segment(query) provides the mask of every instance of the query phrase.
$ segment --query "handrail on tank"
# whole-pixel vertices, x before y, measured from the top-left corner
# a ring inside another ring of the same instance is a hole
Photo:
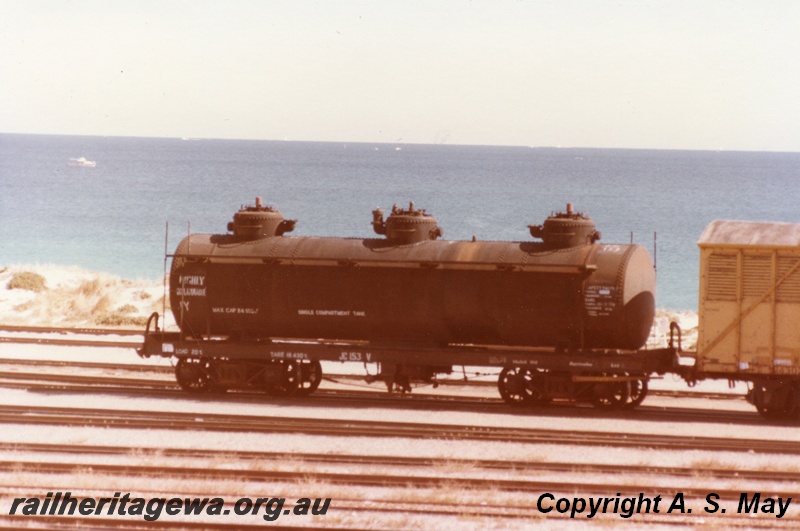
[[[143,343],[141,348],[137,349],[137,354],[141,357],[149,357],[147,346],[150,339],[151,333],[151,325],[154,324],[153,331],[154,334],[161,331],[158,325],[159,323],[159,312],[153,312],[148,318],[144,335]]]
[[[682,352],[682,332],[680,326],[677,322],[673,321],[670,324],[670,331],[669,348],[675,348],[674,339],[675,334],[677,330],[678,341],[677,352]]]
[[[159,321],[159,312],[153,312],[148,318],[146,326],[145,335],[145,339],[149,335],[152,321],[155,321],[155,325],[154,332],[159,332],[160,330],[159,325],[158,327]]]

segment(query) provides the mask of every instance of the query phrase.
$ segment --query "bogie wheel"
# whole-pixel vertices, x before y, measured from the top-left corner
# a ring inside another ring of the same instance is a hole
[[[539,379],[528,369],[517,367],[506,367],[501,372],[498,379],[498,389],[501,396],[506,403],[513,405],[520,405],[533,403],[543,401],[544,397],[540,387]]]
[[[648,388],[648,381],[646,377],[642,379],[629,382],[630,384],[630,393],[628,401],[624,406],[627,409],[633,409],[642,403],[647,396]]]
[[[320,362],[316,360],[312,360],[308,361],[304,361],[299,363],[300,378],[299,379],[296,394],[302,396],[307,396],[314,392],[320,385],[322,378],[322,370]]]
[[[631,395],[631,382],[627,381],[607,381],[594,384],[594,390],[595,394],[593,402],[596,407],[608,409],[620,409],[627,406],[629,400]]]
[[[272,363],[278,365],[276,377],[271,379],[267,382],[266,389],[267,393],[273,396],[290,396],[294,394],[298,391],[300,378],[300,365],[294,361],[276,361]]]
[[[186,391],[193,393],[203,393],[208,391],[212,388],[211,370],[211,366],[209,361],[197,358],[180,358],[175,367],[176,379],[181,388]]]
[[[797,390],[791,383],[775,384],[773,387],[763,383],[755,383],[753,390],[753,402],[759,414],[768,419],[791,419],[796,417],[800,412],[800,406],[798,406],[797,394]]]

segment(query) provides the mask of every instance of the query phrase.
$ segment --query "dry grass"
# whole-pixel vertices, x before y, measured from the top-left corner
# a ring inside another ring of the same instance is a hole
[[[23,271],[13,275],[6,288],[10,290],[16,289],[27,290],[37,293],[43,292],[47,289],[46,284],[46,279],[41,275],[37,273],[29,271]]]
[[[0,295],[0,313],[4,324],[21,324],[51,326],[92,326],[136,328],[145,326],[148,316],[154,311],[163,312],[162,284],[155,282],[142,281],[131,282],[112,275],[73,268],[54,266],[17,267],[11,266],[0,271],[0,286],[4,280],[9,291]]]

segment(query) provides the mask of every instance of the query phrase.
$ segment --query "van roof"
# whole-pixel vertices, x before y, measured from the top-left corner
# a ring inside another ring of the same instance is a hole
[[[761,247],[800,247],[800,224],[796,223],[774,222],[755,222],[745,221],[715,220],[710,223],[701,234],[698,245],[702,247],[707,246]]]

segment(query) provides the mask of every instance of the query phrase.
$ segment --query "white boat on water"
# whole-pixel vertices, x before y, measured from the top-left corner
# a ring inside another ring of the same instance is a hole
[[[68,162],[67,161],[67,166],[74,167],[90,167],[92,168],[96,167],[96,161],[88,160],[84,157],[77,158],[70,158]]]

